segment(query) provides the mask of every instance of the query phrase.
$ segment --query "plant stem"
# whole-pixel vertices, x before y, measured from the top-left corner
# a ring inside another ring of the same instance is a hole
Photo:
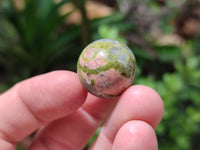
[[[87,13],[85,7],[85,0],[72,0],[74,4],[78,9],[80,12],[82,21],[81,19],[81,30],[82,40],[82,44],[84,47],[90,43],[91,41],[91,32],[90,27],[89,20],[87,16]]]

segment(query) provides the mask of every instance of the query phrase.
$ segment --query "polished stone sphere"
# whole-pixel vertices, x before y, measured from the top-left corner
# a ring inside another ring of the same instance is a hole
[[[79,58],[77,65],[77,72],[82,83],[87,90],[89,92],[96,96],[104,98],[111,98],[115,97],[120,96],[122,92],[128,88],[133,82],[135,78],[137,67],[135,57],[130,49],[124,44],[120,42],[114,40],[108,39],[102,39],[95,41],[90,44],[84,49]]]

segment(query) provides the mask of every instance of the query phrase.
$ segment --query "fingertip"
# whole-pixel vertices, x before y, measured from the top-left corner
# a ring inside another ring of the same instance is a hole
[[[67,116],[75,111],[84,103],[87,96],[87,92],[86,91],[81,84],[76,74],[72,72],[66,71],[56,71],[41,75],[28,79],[17,84],[12,88],[0,96],[0,131],[3,138],[14,143],[20,141],[29,134],[48,123],[63,117]]]
[[[153,89],[150,87],[142,85],[135,85],[130,87],[122,94],[122,95],[120,99],[122,99],[127,102],[126,103],[127,106],[134,106],[132,105],[138,106],[135,108],[139,110],[134,112],[136,113],[136,112],[140,113],[140,118],[137,119],[139,119],[143,118],[144,120],[145,121],[146,121],[155,129],[161,120],[164,112],[164,105],[162,100],[158,93]]]
[[[39,117],[41,120],[48,121],[62,117],[69,114],[77,109],[84,103],[87,96],[87,92],[82,85],[76,73],[68,71],[54,71],[49,73],[48,73],[34,77],[30,79],[24,81],[16,86],[16,89],[19,96],[23,101],[31,110],[31,111],[35,113],[35,115]]]
[[[132,121],[130,121],[126,123],[121,127],[116,136],[113,145],[112,150],[122,150],[120,149],[127,150],[133,150],[131,149],[140,150],[156,150],[158,149],[157,140],[154,130],[150,125],[145,122],[136,120]]]
[[[0,149],[3,150],[15,150],[16,148],[16,144],[11,143],[2,139],[0,139]]]
[[[140,94],[142,95],[146,98],[147,97],[148,99],[148,97],[154,100],[154,101],[157,105],[157,109],[158,108],[161,115],[163,115],[164,109],[164,105],[162,99],[158,93],[152,88],[144,85],[136,85],[131,87],[133,88],[133,91],[135,91],[135,95],[139,94],[137,95],[140,96]]]
[[[151,129],[152,133],[154,133],[153,128],[154,130],[162,118],[163,112],[163,104],[161,99],[159,95],[151,88],[144,86],[140,85],[136,85],[130,87],[120,96],[116,106],[115,105],[114,109],[106,121],[102,128],[98,138],[92,148],[93,149],[100,147],[100,149],[111,149],[111,146],[120,128],[125,124],[130,121],[130,120],[135,121],[139,120],[144,123],[147,124],[148,128],[146,129]],[[121,147],[119,149],[127,150]],[[103,143],[108,143],[105,145],[101,144]],[[117,139],[121,140],[121,137]],[[136,132],[139,133],[144,133],[142,132]],[[155,140],[156,142],[156,137]],[[138,141],[141,142],[143,141]],[[133,149],[135,148],[130,148]],[[154,150],[156,149],[151,149]]]

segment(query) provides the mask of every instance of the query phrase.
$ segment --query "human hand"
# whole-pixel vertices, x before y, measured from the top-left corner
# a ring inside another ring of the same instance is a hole
[[[33,132],[38,129],[37,133],[29,150],[81,150],[86,144],[101,124],[107,118],[97,139],[90,149],[91,150],[156,150],[158,149],[156,136],[154,130],[161,120],[163,113],[163,104],[161,98],[155,91],[148,87],[140,85],[131,86],[118,98],[110,100],[99,98],[87,93],[81,84],[76,74],[68,71],[56,71],[29,79],[17,84],[12,88],[0,96],[0,150],[14,150],[17,143]]]

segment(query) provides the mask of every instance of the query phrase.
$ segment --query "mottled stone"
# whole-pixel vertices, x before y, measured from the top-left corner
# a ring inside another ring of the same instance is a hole
[[[131,50],[124,44],[114,40],[108,39],[102,39],[94,42],[90,44],[84,49],[79,58],[77,65],[77,72],[82,83],[87,90],[94,95],[105,98],[111,98],[119,96],[119,95],[133,83],[136,73],[137,66],[135,58]]]

